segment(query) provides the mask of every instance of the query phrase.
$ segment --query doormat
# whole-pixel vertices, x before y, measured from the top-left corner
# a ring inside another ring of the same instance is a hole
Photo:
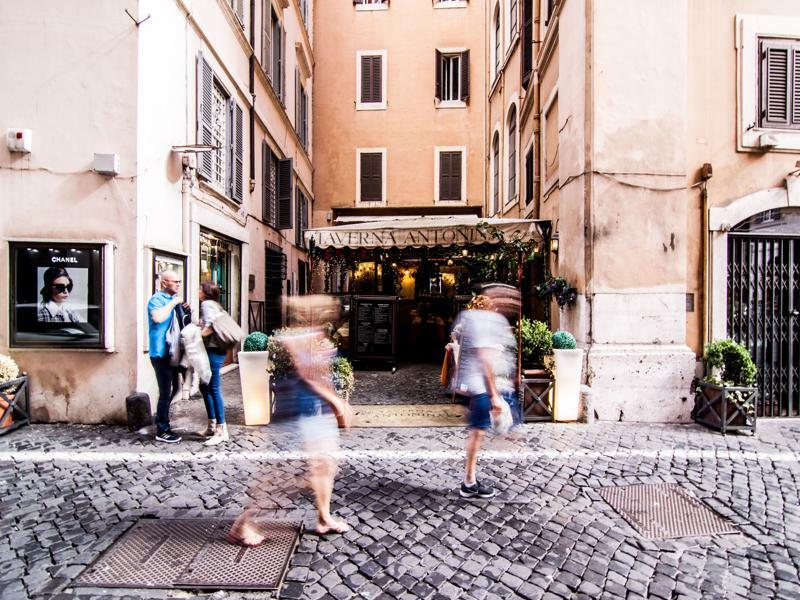
[[[353,427],[383,427],[464,426],[468,409],[462,405],[452,404],[422,405],[408,405],[395,404],[391,405],[351,405],[354,414]]]
[[[598,490],[601,497],[646,539],[663,539],[707,536],[739,533],[733,524],[712,510],[677,484],[638,484],[616,487],[605,487]]]
[[[78,577],[74,583],[75,587],[128,588],[140,589],[157,588],[260,590],[279,590],[302,531],[301,523],[273,520],[257,520],[256,525],[266,537],[266,542],[254,549],[228,543],[226,536],[234,521],[230,519],[141,519],[125,533]]]

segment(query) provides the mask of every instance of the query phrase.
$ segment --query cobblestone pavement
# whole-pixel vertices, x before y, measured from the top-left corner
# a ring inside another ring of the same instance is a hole
[[[351,399],[351,404],[377,404],[381,405],[394,404],[417,404],[421,405],[454,403],[452,395],[446,394],[440,380],[441,364],[408,364],[400,363],[394,373],[390,370],[363,370],[359,369],[355,371],[356,388]]]
[[[354,528],[344,535],[320,538],[306,532],[289,568],[283,598],[634,598],[797,598],[800,594],[800,464],[800,421],[760,422],[758,436],[722,436],[696,426],[612,424],[526,426],[517,440],[491,439],[480,461],[480,475],[503,491],[493,501],[463,501],[455,491],[460,481],[463,431],[457,428],[353,430],[342,439],[341,470],[334,493],[335,508]],[[0,439],[0,557],[0,598],[63,598],[125,596],[132,598],[196,597],[190,592],[160,590],[94,591],[71,587],[71,580],[139,516],[231,516],[247,503],[257,476],[266,477],[264,510],[313,520],[308,493],[302,487],[303,458],[295,454],[292,435],[273,427],[255,428],[233,427],[233,441],[214,452],[192,441],[166,446],[116,427],[43,425],[24,428]],[[644,540],[597,495],[598,487],[640,482],[679,482],[739,527],[739,535],[660,541]],[[269,594],[217,594],[211,597],[263,598]]]

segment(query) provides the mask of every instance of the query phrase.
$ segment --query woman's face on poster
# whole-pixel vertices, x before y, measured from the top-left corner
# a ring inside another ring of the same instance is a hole
[[[51,297],[53,301],[59,304],[66,302],[68,300],[72,285],[68,277],[62,276],[54,279],[51,288]]]

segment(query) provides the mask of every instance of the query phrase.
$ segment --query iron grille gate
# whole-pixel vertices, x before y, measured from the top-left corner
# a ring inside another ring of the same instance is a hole
[[[729,336],[747,347],[757,366],[759,395],[756,415],[770,417],[800,416],[800,237],[775,235],[734,234],[730,232],[728,239],[727,327]]]

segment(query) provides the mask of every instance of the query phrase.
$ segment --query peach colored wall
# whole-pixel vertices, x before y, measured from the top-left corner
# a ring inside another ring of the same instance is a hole
[[[800,4],[793,0],[773,0],[766,2],[755,0],[692,0],[690,9],[689,28],[690,34],[689,85],[689,127],[686,138],[687,154],[687,171],[691,181],[697,180],[699,168],[705,163],[713,164],[714,176],[708,183],[709,207],[726,206],[734,200],[763,189],[783,186],[784,177],[796,168],[794,163],[800,159],[800,152],[737,152],[737,61],[735,31],[735,19],[737,14],[800,18]],[[687,343],[700,354],[703,326],[702,202],[699,191],[693,191],[687,197],[688,211],[687,217],[689,238],[687,276],[687,288],[695,294],[695,311],[687,314]],[[799,29],[794,37],[800,38]]]
[[[351,3],[321,2],[316,5],[315,36],[316,71],[314,104],[315,154],[314,188],[317,200],[314,213],[314,226],[326,225],[325,212],[332,207],[351,207],[355,205],[355,181],[356,147],[387,147],[387,206],[434,206],[434,147],[439,146],[467,146],[467,198],[470,205],[483,205],[485,178],[484,158],[485,144],[485,50],[483,6],[471,1],[466,8],[434,9],[431,2],[393,2],[387,11],[356,11]],[[438,109],[434,107],[435,49],[462,47],[470,49],[470,100],[467,109]],[[387,110],[355,111],[356,51],[387,50]]]
[[[7,92],[0,99],[0,131],[10,127],[24,127],[33,130],[33,150],[29,155],[10,154],[3,142],[0,152],[0,237],[19,239],[114,241],[115,276],[109,284],[118,290],[130,288],[136,266],[136,191],[139,168],[136,153],[137,106],[137,29],[123,10],[137,11],[136,1],[109,0],[101,3],[72,3],[68,11],[56,0],[34,2],[5,2],[0,9],[0,68]],[[0,352],[8,353],[31,375],[31,412],[37,421],[97,421],[103,418],[117,420],[124,416],[124,398],[135,386],[137,331],[129,325],[137,322],[137,304],[128,296],[117,293],[114,307],[115,351],[9,349],[9,244],[2,242],[0,252]],[[92,172],[93,152],[119,153],[121,174],[113,179]]]

